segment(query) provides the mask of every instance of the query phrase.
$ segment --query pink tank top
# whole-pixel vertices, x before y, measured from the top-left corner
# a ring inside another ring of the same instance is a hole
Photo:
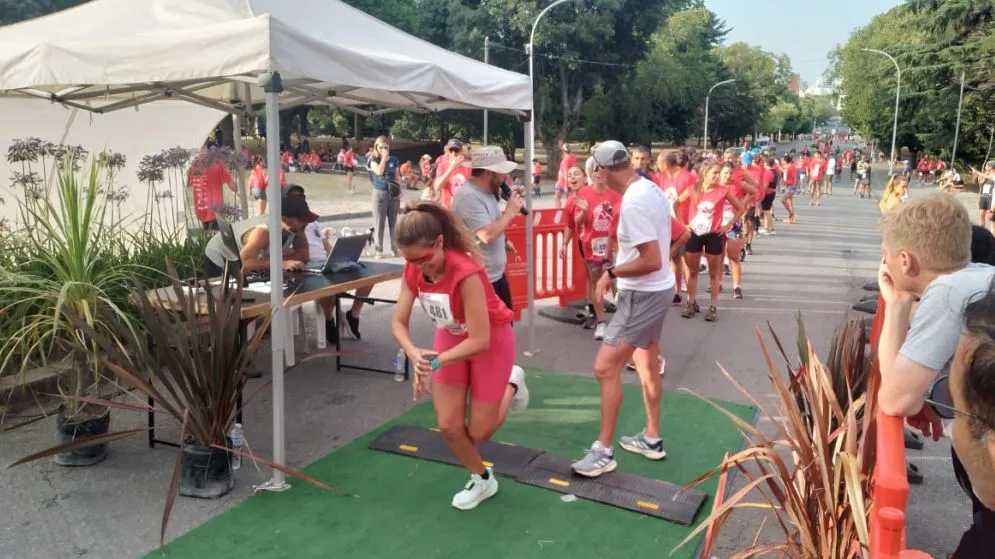
[[[716,184],[709,192],[692,192],[689,200],[690,204],[690,214],[689,227],[693,233],[699,236],[718,232],[722,225],[723,215],[726,205],[727,188]]]

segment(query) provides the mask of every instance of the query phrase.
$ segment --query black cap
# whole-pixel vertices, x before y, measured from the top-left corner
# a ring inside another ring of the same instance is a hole
[[[284,196],[305,196],[305,191],[303,187],[296,184],[288,185],[284,191]]]
[[[311,211],[305,197],[299,196],[283,196],[281,200],[281,216],[286,217],[297,218],[309,223],[316,221],[320,217]]]

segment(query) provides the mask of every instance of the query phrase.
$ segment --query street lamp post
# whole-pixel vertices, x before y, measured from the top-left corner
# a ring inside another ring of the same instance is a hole
[[[704,118],[704,137],[703,141],[704,145],[703,150],[707,151],[708,147],[708,123],[709,105],[710,95],[717,87],[735,82],[735,79],[729,79],[727,80],[721,81],[713,85],[709,90],[706,96],[706,100]]]
[[[530,354],[535,348],[535,311],[534,307],[535,287],[535,275],[533,232],[533,219],[525,219],[526,225],[526,256],[528,287],[528,297],[529,305],[526,315],[528,338],[526,353]],[[535,92],[534,81],[534,43],[537,27],[543,16],[553,8],[570,0],[556,0],[540,12],[533,23],[527,48],[530,84],[530,89],[534,97]],[[535,156],[535,104],[533,100],[531,113],[529,119],[528,137],[526,141],[525,165],[526,169],[530,169],[531,161]],[[526,188],[526,207],[530,213],[532,209],[532,188]]]
[[[877,53],[885,56],[895,65],[897,74],[897,80],[895,102],[895,109],[893,127],[893,133],[891,151],[891,155],[889,163],[889,175],[894,171],[894,163],[897,156],[896,149],[897,127],[900,95],[901,81],[901,71],[896,59],[882,50],[862,48],[863,51]]]

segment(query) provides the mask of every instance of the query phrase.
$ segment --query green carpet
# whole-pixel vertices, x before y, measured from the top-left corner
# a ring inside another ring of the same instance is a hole
[[[664,557],[690,532],[691,528],[590,501],[562,502],[558,493],[501,478],[500,493],[474,511],[462,512],[450,507],[451,496],[463,486],[467,476],[455,467],[367,449],[382,427],[308,466],[306,473],[357,495],[355,499],[328,493],[298,481],[289,493],[257,495],[166,545],[167,557],[242,558],[264,559],[349,558],[417,559],[439,557],[515,558]],[[527,413],[510,417],[494,438],[568,457],[580,457],[597,435],[599,422],[598,385],[591,379],[554,373],[530,372],[531,403]],[[658,463],[620,450],[615,451],[621,470],[683,485],[718,463],[725,452],[739,449],[743,441],[726,417],[695,397],[667,392],[663,400],[663,429],[668,458]],[[639,432],[645,422],[640,387],[627,384],[619,428],[622,434]],[[424,403],[384,427],[397,423],[435,426],[432,407]],[[750,421],[753,407],[727,403],[727,409]],[[693,557],[698,542],[691,542],[672,557]],[[712,505],[709,498],[697,516],[700,522]],[[700,487],[712,495],[714,481]],[[156,550],[148,558],[162,557]]]

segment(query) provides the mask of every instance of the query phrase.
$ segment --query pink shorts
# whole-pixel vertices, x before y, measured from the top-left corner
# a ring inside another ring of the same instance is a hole
[[[513,327],[509,324],[498,327],[492,327],[490,347],[484,352],[462,362],[446,365],[434,373],[433,382],[465,387],[469,387],[471,401],[496,403],[501,401],[509,381],[516,354],[516,342]],[[441,328],[436,330],[433,344],[433,350],[440,353],[453,347],[465,339],[465,336],[456,336]]]

